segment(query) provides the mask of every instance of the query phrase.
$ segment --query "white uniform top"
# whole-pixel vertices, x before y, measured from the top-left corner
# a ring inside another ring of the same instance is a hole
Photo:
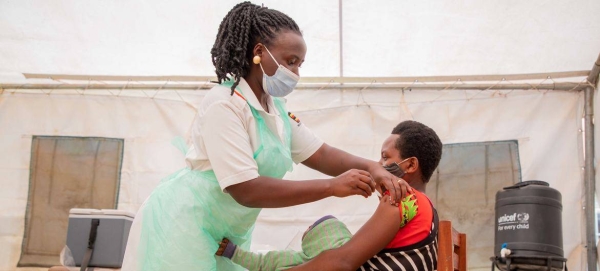
[[[276,131],[280,138],[283,138],[283,122],[271,98],[267,97],[268,114],[263,108],[245,80],[242,77],[236,89],[247,99],[245,100],[236,94],[231,95],[231,88],[219,85],[212,88],[205,97],[198,109],[198,115],[193,125],[192,132],[193,145],[186,155],[186,162],[189,167],[196,170],[213,170],[221,187],[224,191],[229,186],[259,177],[258,168],[253,155],[260,145],[256,124],[248,103],[252,105],[264,119],[267,126],[271,131]],[[291,142],[291,154],[294,162],[299,163],[307,159],[322,146],[323,141],[317,137],[304,125],[287,116],[284,118],[290,122],[292,131]]]

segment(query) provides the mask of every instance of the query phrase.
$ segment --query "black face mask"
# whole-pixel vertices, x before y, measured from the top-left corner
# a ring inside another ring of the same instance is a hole
[[[405,174],[405,172],[400,168],[399,164],[401,164],[407,161],[413,157],[409,157],[398,163],[396,162],[394,162],[388,165],[384,165],[383,167],[389,172],[399,178],[402,178]]]
[[[398,163],[394,162],[389,165],[385,165],[382,167],[395,176],[399,178],[402,178],[405,174],[405,173],[400,167]]]

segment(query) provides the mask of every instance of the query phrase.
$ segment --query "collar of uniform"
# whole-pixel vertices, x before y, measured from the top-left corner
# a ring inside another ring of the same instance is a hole
[[[241,93],[250,105],[259,111],[262,111],[268,114],[264,109],[260,102],[258,100],[254,93],[244,78],[240,78],[240,81],[237,89],[239,89]],[[271,114],[279,115],[279,111],[275,108],[273,100],[271,96],[265,93],[267,100],[267,105],[269,108]]]

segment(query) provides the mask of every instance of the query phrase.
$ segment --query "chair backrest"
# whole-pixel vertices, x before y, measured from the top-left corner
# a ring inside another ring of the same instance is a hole
[[[466,242],[466,234],[457,232],[452,226],[451,221],[442,220],[439,225],[438,236],[438,251],[437,271],[467,271]]]

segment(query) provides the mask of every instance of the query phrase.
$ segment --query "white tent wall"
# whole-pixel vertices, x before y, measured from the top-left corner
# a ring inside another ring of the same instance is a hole
[[[0,148],[3,154],[0,158],[0,170],[2,177],[0,181],[0,251],[0,270],[14,270],[21,253],[21,244],[23,240],[26,208],[28,197],[32,136],[41,135],[54,136],[96,137],[121,138],[125,140],[119,192],[118,208],[135,213],[143,201],[162,178],[174,170],[185,166],[182,153],[171,145],[170,141],[177,136],[184,136],[195,115],[194,108],[181,102],[148,98],[144,99],[123,97],[101,96],[18,94],[0,95]]]
[[[265,0],[254,2],[283,11],[295,19],[303,31],[308,48],[306,60],[300,73],[305,76],[339,76],[341,69],[344,76],[410,76],[478,74],[505,74],[587,70],[597,56],[600,43],[599,1],[591,0],[557,1],[534,0],[530,1],[406,1],[381,0],[368,2],[353,0],[342,0],[342,30],[343,69],[340,68],[340,19],[339,0],[324,0],[288,1]],[[17,72],[67,74],[156,75],[214,75],[210,54],[219,23],[237,1],[232,0],[214,1],[72,1],[64,0],[50,1],[33,0],[29,1],[0,1],[0,72]]]
[[[373,159],[378,159],[380,145],[395,124],[403,120],[412,119],[425,123],[435,129],[445,144],[507,140],[517,140],[523,180],[538,179],[546,181],[563,195],[563,229],[564,249],[571,270],[584,270],[584,219],[582,211],[582,160],[581,123],[583,94],[577,92],[497,91],[466,91],[456,90],[436,91],[418,90],[410,91],[382,90],[347,91],[331,90],[299,90],[289,96],[289,108],[299,116],[301,120],[327,142],[352,153]],[[184,166],[183,156],[170,142],[176,136],[186,136],[194,116],[194,109],[187,103],[169,100],[92,95],[28,94],[13,93],[8,89],[0,98],[0,142],[3,153],[0,163],[2,174],[0,197],[0,270],[14,270],[20,255],[28,192],[31,139],[34,135],[81,136],[124,138],[125,142],[118,209],[136,211],[162,177]],[[372,213],[377,203],[375,198],[350,197],[343,199],[332,198],[310,204],[288,208],[263,210],[254,233],[254,249],[286,249],[298,232],[322,215],[334,214],[348,224],[352,231],[356,231]],[[297,166],[295,171],[286,177],[293,179],[318,178],[323,176],[302,166]],[[487,270],[490,262],[480,261],[470,265],[470,270]],[[203,95],[201,90],[197,95],[183,96],[193,104],[197,104]],[[453,192],[466,195],[478,192],[461,190]],[[487,253],[492,256],[492,248]]]
[[[242,1],[179,1],[165,2],[153,0],[149,1],[120,1],[116,2],[94,1],[83,2],[75,1],[58,1],[53,3],[42,1],[21,2],[0,1],[0,57],[2,63],[0,71],[21,71],[47,73],[133,75],[213,75],[215,71],[209,55],[221,20],[233,6]],[[300,24],[311,49],[307,58],[314,60],[307,63],[308,74],[323,76],[337,76],[339,69],[338,1],[268,1],[265,5],[286,12]]]
[[[563,197],[563,234],[565,255],[569,260],[569,269],[580,270],[586,266],[582,264],[582,244],[584,236],[584,218],[582,210],[582,173],[581,124],[583,95],[579,93],[523,91],[511,92],[505,97],[499,92],[485,91],[418,91],[407,92],[384,90],[373,90],[364,92],[330,91],[296,91],[290,98],[291,106],[305,123],[331,144],[356,154],[374,159],[379,158],[380,144],[400,120],[413,119],[429,125],[438,133],[444,144],[512,140],[518,140],[522,180],[538,179],[549,182],[552,187],[560,191]],[[309,225],[311,220],[333,211],[349,223],[352,229],[357,229],[372,212],[376,201],[369,199],[367,207],[358,199],[332,199],[310,204],[313,208],[302,206],[285,209],[264,210],[256,234],[260,234],[261,224],[277,225],[281,218],[294,214],[294,219]],[[471,270],[487,270],[490,262],[484,261],[469,265]],[[297,178],[307,178],[315,175],[303,169],[291,175]],[[467,196],[477,191],[453,191]],[[265,227],[264,235],[274,232],[273,228]],[[288,234],[295,234],[293,227],[288,227]],[[287,239],[279,241],[280,248],[286,244]],[[259,236],[255,242],[274,244],[273,242],[261,242]],[[494,254],[490,247],[489,256]],[[303,108],[311,108],[303,112]],[[316,109],[322,107],[330,109]]]
[[[535,73],[560,71],[589,70],[600,49],[600,1],[590,0],[560,1],[433,1],[419,2],[397,1],[318,0],[292,1],[264,0],[256,3],[283,11],[295,19],[303,31],[309,51],[300,74],[304,76],[414,76]],[[356,154],[377,160],[379,146],[394,125],[405,119],[415,119],[433,127],[445,144],[505,140],[518,140],[522,180],[542,179],[562,193],[564,250],[571,270],[585,270],[585,219],[583,213],[583,144],[582,140],[583,94],[575,92],[549,91],[464,91],[452,89],[447,90],[404,92],[392,90],[341,91],[332,89],[295,91],[289,98],[289,106],[303,121],[330,144]],[[0,1],[0,83],[24,82],[19,73],[125,75],[214,75],[210,52],[220,21],[237,1],[105,1]],[[125,138],[118,208],[135,212],[161,178],[184,165],[183,156],[169,143],[174,136],[186,135],[194,117],[193,105],[202,99],[203,91],[183,95],[189,103],[181,102],[175,93],[151,99],[134,90],[126,90],[123,98],[107,95],[63,95],[56,91],[49,95],[5,89],[0,94],[0,173],[0,270],[14,270],[20,254],[28,191],[31,142],[34,135],[88,136]],[[263,211],[255,231],[255,249],[286,248],[294,234],[324,213],[338,214],[354,231],[367,219],[375,205],[375,199],[354,198],[332,199],[296,207]],[[322,176],[300,166],[287,177],[298,179]],[[471,269],[490,268],[479,263]],[[600,144],[596,144],[596,154],[600,153]]]

